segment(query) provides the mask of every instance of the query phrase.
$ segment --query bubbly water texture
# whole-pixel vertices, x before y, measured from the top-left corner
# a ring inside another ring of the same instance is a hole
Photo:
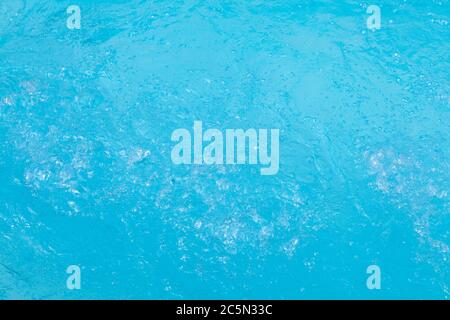
[[[358,1],[228,0],[94,1],[1,0],[0,11],[0,298],[176,298],[450,298],[449,132],[450,5],[448,0]],[[175,166],[171,160],[171,133],[178,128],[192,128],[194,120],[202,121],[205,128],[280,128],[280,171],[274,176],[260,176],[258,166]],[[366,9],[371,3],[381,6],[381,30],[368,31]],[[81,7],[81,30],[68,30],[66,8],[73,3]],[[67,266],[81,266],[81,290],[66,289]],[[367,290],[368,265],[381,267],[381,290]]]

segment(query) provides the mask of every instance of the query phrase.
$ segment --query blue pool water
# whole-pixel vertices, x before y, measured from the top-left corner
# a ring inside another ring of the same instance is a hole
[[[143,298],[176,299],[216,298],[297,299],[327,298],[448,299],[450,295],[449,125],[450,87],[450,4],[448,0],[412,1],[241,0],[175,1],[76,0],[70,1],[0,0],[0,298],[51,299],[134,299]],[[190,128],[196,119],[208,128],[280,128],[280,170],[275,176],[261,176],[258,167],[247,165],[173,165],[171,133],[178,128]],[[373,3],[381,8],[381,29],[373,31],[367,28],[367,7]],[[66,268],[72,264],[81,267],[81,290],[68,290]],[[376,264],[381,269],[381,289],[368,290],[366,268]],[[68,5],[80,6],[81,29],[67,29]]]

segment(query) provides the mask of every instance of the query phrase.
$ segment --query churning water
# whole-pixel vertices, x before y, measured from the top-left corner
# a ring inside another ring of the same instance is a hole
[[[169,1],[118,0],[74,1],[0,0],[0,298],[191,298],[450,298],[449,128],[450,82],[449,0],[412,1],[240,0]],[[171,161],[173,131],[180,128],[192,129],[194,121],[202,121],[204,128],[279,129],[279,171],[273,175],[260,175],[260,165],[177,165]],[[81,290],[68,290],[66,269],[73,264],[81,268]],[[381,271],[381,288],[369,291],[367,267],[375,264]],[[380,7],[380,28],[368,28],[369,5]],[[72,26],[70,5],[79,6],[80,20]]]

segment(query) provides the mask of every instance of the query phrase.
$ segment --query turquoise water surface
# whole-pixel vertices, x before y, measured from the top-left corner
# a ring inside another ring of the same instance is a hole
[[[448,299],[450,295],[449,125],[450,87],[450,4],[448,0],[381,0],[365,1],[289,0],[162,0],[158,1],[130,0],[0,0],[0,299],[196,299],[200,298],[309,299]],[[202,121],[204,128],[279,129],[279,171],[273,175],[261,175],[259,165],[175,165],[171,159],[173,131],[179,128],[192,129],[194,121]],[[381,269],[381,287],[370,290],[367,285],[367,267],[373,265]],[[70,265],[80,266],[82,288],[69,288],[67,270]],[[368,28],[369,5],[380,7],[381,28]],[[71,4],[80,7],[80,28],[71,20]]]

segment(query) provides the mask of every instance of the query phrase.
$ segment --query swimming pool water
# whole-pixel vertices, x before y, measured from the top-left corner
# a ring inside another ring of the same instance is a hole
[[[157,1],[129,0],[65,1],[1,0],[0,13],[0,299],[137,299],[141,298],[174,299],[220,298],[291,299],[337,298],[350,299],[446,299],[450,298],[449,123],[450,55],[449,4],[447,0],[420,1],[232,0],[161,0]],[[173,130],[192,127],[194,121],[202,121],[205,128],[276,128],[280,130],[280,166],[277,175],[261,176],[257,165],[175,165],[171,159]],[[81,290],[68,290],[66,268],[72,264],[81,267]],[[381,289],[368,290],[366,268],[371,265],[380,266]],[[366,24],[370,4],[381,8],[381,29],[370,30]],[[81,29],[67,27],[69,5],[80,6]]]

